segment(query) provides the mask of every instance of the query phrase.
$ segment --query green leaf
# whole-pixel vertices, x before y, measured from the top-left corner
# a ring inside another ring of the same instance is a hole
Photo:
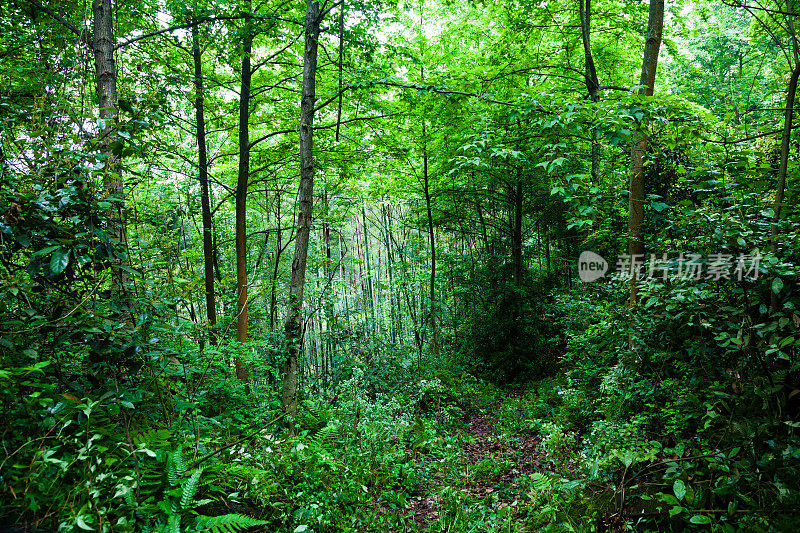
[[[76,523],[78,526],[80,528],[87,531],[94,531],[94,528],[87,524],[81,515],[76,518]]]
[[[57,249],[58,249],[62,247],[59,245],[51,245],[53,246],[48,246],[37,251],[32,254],[33,257],[42,255],[46,255]]]
[[[681,480],[676,480],[673,485],[673,491],[678,500],[682,500],[686,493],[686,488],[685,483]]]
[[[694,524],[709,524],[711,523],[711,519],[707,516],[703,515],[695,515],[691,517],[690,522]]]
[[[782,289],[784,285],[783,280],[780,278],[775,278],[772,283],[772,289],[773,293],[778,294],[779,294]]]
[[[54,251],[51,257],[50,264],[50,270],[55,274],[61,274],[66,268],[69,263],[69,258],[70,250],[60,247]]]
[[[673,506],[669,511],[669,515],[672,516],[679,514],[684,511],[684,508],[680,506]]]
[[[659,498],[666,503],[672,505],[679,505],[679,502],[677,498],[671,494],[661,494],[660,493]]]

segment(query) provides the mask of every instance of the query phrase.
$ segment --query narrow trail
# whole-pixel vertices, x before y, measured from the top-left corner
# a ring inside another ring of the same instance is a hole
[[[499,416],[502,401],[466,416],[459,431],[463,439],[458,460],[464,474],[454,485],[477,500],[495,499],[493,503],[499,510],[525,500],[525,495],[516,480],[520,477],[535,473],[550,473],[545,453],[541,446],[541,438],[526,430],[520,430],[511,434],[502,432]],[[441,497],[440,493],[445,486],[445,474],[440,471],[431,474],[420,486],[421,497],[413,502],[412,507],[416,527],[423,531],[429,531],[438,523]],[[514,522],[519,522],[520,530],[524,525],[523,518],[518,516],[520,512],[514,512]],[[512,392],[511,397],[519,395]]]

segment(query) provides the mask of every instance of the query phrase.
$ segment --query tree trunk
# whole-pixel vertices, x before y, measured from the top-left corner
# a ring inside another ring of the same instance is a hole
[[[629,218],[628,222],[629,244],[629,253],[632,258],[644,256],[644,245],[642,231],[645,198],[644,163],[648,140],[646,131],[642,127],[634,136],[631,153],[631,165],[632,169],[629,196]],[[654,91],[654,84],[658,56],[662,35],[664,15],[664,0],[650,0],[648,26],[640,82],[641,87],[639,94],[646,96],[652,96]],[[636,306],[638,299],[638,291],[636,275],[631,279],[630,292],[630,306]]]
[[[114,152],[116,143],[119,139],[117,132],[118,110],[117,75],[114,54],[114,49],[116,42],[113,25],[113,10],[111,0],[92,0],[93,32],[92,46],[94,57],[99,116],[105,123],[100,135],[100,152],[104,162],[104,186],[106,194],[113,197],[112,206],[109,216],[110,232],[119,241],[120,251],[126,250],[127,234],[124,222],[124,213],[123,184],[119,174],[120,157]],[[125,270],[121,268],[126,262],[123,252],[118,255],[112,270],[113,274],[114,294],[123,294],[128,280]]]
[[[517,172],[517,182],[515,185],[513,193],[514,199],[514,208],[513,212],[514,216],[512,226],[512,255],[513,277],[514,285],[518,287],[522,285],[523,262],[522,255],[522,219],[523,197],[523,185],[521,175],[521,171],[518,167]]]
[[[792,71],[786,99],[784,122],[781,143],[781,148],[774,207],[773,222],[771,228],[771,234],[773,241],[771,247],[773,254],[777,253],[778,249],[777,236],[780,231],[781,212],[784,207],[784,200],[793,118],[793,111],[795,104],[796,94],[800,72],[800,64],[796,64]],[[778,294],[770,290],[770,308],[773,313],[778,311],[779,301]]]
[[[389,292],[390,322],[390,338],[393,345],[397,345],[397,321],[395,309],[395,294],[393,268],[393,258],[391,248],[391,229],[390,206],[387,204],[382,207],[384,223],[384,245],[386,252],[386,264]]]
[[[584,76],[588,95],[593,102],[599,102],[599,81],[597,75],[590,44],[591,22],[591,0],[579,0],[582,38],[585,60],[585,69]],[[591,131],[592,138],[591,145],[591,166],[590,181],[593,186],[598,186],[599,181],[600,148],[599,141],[599,133],[594,126]],[[592,220],[597,220],[594,216]]]
[[[590,42],[591,18],[591,0],[579,0],[581,29],[585,60],[585,72],[584,74],[587,91],[592,101],[598,101],[599,97],[599,84],[593,59]]]
[[[423,117],[422,130],[423,168],[423,190],[426,208],[428,227],[428,233],[431,258],[431,265],[429,283],[429,318],[431,330],[430,346],[432,355],[435,357],[439,355],[439,343],[437,317],[435,285],[436,275],[436,250],[434,228],[433,223],[428,168],[428,158],[425,120]]]
[[[377,328],[375,312],[375,308],[374,289],[370,250],[369,235],[366,223],[366,211],[362,204],[361,213],[361,223],[363,231],[362,236],[365,264],[365,291],[364,296],[369,308],[369,320],[371,324],[370,328],[372,336],[373,342],[376,340]],[[365,318],[367,317],[365,310]]]
[[[253,37],[251,25],[248,20],[245,27],[245,34],[243,38],[243,53],[241,73],[241,83],[239,109],[239,160],[237,184],[235,197],[236,203],[235,243],[236,261],[237,299],[236,303],[237,323],[237,342],[241,344],[247,342],[247,329],[248,323],[247,304],[246,225],[246,201],[249,177],[249,158],[250,154],[249,137],[249,108],[252,70],[251,65],[251,57]],[[249,393],[248,383],[249,378],[243,361],[241,351],[236,355],[235,362],[236,376],[246,383],[245,388]]]
[[[99,112],[99,117],[105,121],[105,125],[101,133],[101,153],[105,158],[105,185],[108,193],[116,193],[119,184],[118,176],[114,175],[119,158],[112,151],[111,145],[117,138],[118,101],[116,68],[114,56],[115,37],[113,29],[113,13],[111,0],[93,0],[92,4],[93,22],[93,39],[92,44],[94,55],[96,82]]]
[[[289,311],[285,326],[285,330],[288,354],[284,365],[284,375],[282,399],[284,411],[288,416],[290,428],[294,430],[294,419],[297,413],[298,378],[297,371],[297,358],[302,334],[301,317],[311,219],[312,215],[314,167],[313,158],[313,130],[318,42],[320,27],[320,13],[318,1],[307,0],[306,5],[304,57],[302,80],[300,143],[301,171],[298,197],[299,205],[294,255],[291,274]]]
[[[328,358],[323,358],[323,388],[327,391],[330,366],[327,361],[332,361],[333,355],[336,348],[335,340],[332,338],[331,331],[334,321],[335,313],[333,299],[333,291],[331,290],[325,305],[325,331],[327,334],[324,342],[325,352]],[[332,251],[330,239],[330,227],[326,217],[322,223],[322,237],[324,245],[325,260],[324,267],[324,278],[327,284],[332,283],[335,272],[333,268],[332,257]],[[324,194],[325,211],[328,212],[328,196],[326,190]]]
[[[213,329],[217,322],[215,298],[214,277],[214,259],[212,237],[212,222],[210,204],[208,177],[208,167],[204,113],[204,91],[202,75],[202,61],[199,43],[199,28],[195,25],[192,29],[192,48],[194,68],[196,135],[198,150],[199,182],[200,183],[203,241],[204,272],[205,290],[206,314],[209,326],[209,339],[212,345],[216,344],[216,335]]]
[[[272,280],[270,303],[270,331],[274,331],[274,326],[277,321],[277,281],[281,255],[284,249],[282,242],[281,211],[281,197],[279,193],[277,196],[276,220],[277,228],[277,235],[276,252]]]
[[[551,273],[551,262],[550,245],[549,224],[547,224],[544,229],[545,249],[545,254],[546,270],[548,278],[550,277]]]

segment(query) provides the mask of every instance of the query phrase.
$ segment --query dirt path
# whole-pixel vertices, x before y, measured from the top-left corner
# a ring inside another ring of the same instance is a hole
[[[476,499],[497,498],[497,507],[502,508],[511,505],[515,501],[524,501],[524,495],[520,494],[520,490],[516,481],[518,477],[537,472],[549,472],[545,458],[545,453],[541,447],[541,439],[527,431],[519,431],[509,436],[501,433],[500,421],[496,413],[500,413],[500,405],[496,405],[466,418],[461,431],[466,440],[461,449],[463,462],[466,470],[473,472],[472,476],[463,479],[460,485]],[[415,525],[422,530],[428,529],[438,521],[440,497],[439,493],[443,485],[443,473],[435,472],[420,485],[424,495],[412,504]]]

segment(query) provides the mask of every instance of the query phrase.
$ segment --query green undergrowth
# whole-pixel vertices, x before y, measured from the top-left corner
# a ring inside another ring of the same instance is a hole
[[[631,354],[628,333],[619,327],[626,304],[574,294],[555,299],[567,345],[558,362],[562,370],[550,377],[502,389],[446,364],[420,376],[401,365],[376,370],[356,365],[342,371],[342,379],[302,400],[293,435],[281,418],[276,379],[255,382],[249,395],[223,361],[231,349],[218,346],[193,354],[150,353],[150,367],[158,377],[146,387],[124,386],[94,399],[61,392],[46,377],[47,362],[3,369],[0,382],[5,419],[17,433],[5,432],[2,463],[2,517],[6,523],[43,531],[176,532],[268,531],[277,533],[422,531],[463,532],[604,531],[793,531],[797,523],[800,447],[789,372],[778,365],[769,371],[772,382],[740,363],[735,376],[708,351],[709,339],[674,341],[683,332],[667,312],[637,323],[638,349]],[[259,369],[262,375],[276,376],[272,367]]]

